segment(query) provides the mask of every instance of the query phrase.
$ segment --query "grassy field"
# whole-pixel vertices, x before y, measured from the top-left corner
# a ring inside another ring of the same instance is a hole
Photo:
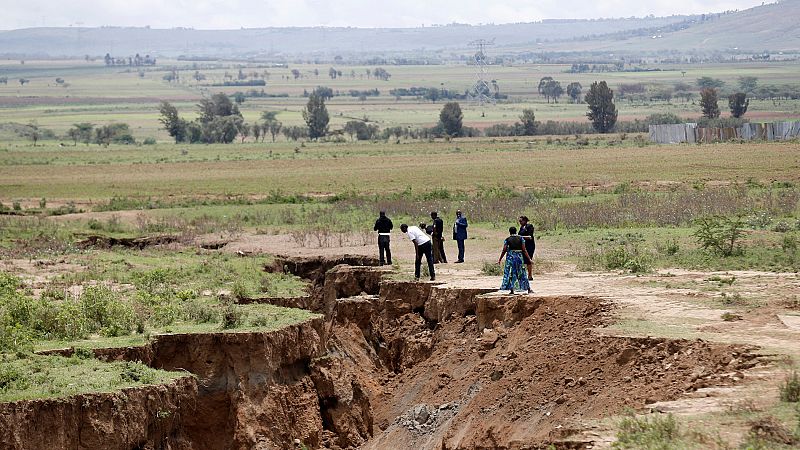
[[[24,65],[8,61],[0,64],[0,71],[10,74],[8,83],[0,86],[0,108],[4,121],[26,123],[31,121],[62,134],[74,123],[83,122],[102,124],[113,122],[128,122],[138,139],[153,137],[163,140],[169,139],[157,120],[157,105],[160,100],[172,101],[190,119],[195,113],[195,103],[204,96],[216,92],[232,93],[252,89],[247,87],[213,87],[209,85],[224,82],[226,74],[236,76],[241,65],[216,63],[190,63],[183,61],[163,61],[158,67],[144,68],[141,78],[137,68],[106,68],[101,62],[69,61],[27,61]],[[279,111],[278,118],[286,125],[302,124],[300,112],[305,103],[303,93],[321,85],[343,93],[328,102],[332,129],[341,127],[347,120],[367,118],[381,126],[431,126],[437,123],[441,102],[433,103],[411,97],[396,98],[388,92],[394,88],[433,87],[462,93],[475,83],[474,69],[465,65],[387,66],[392,78],[385,81],[366,76],[367,66],[339,66],[344,75],[333,80],[327,76],[330,65],[297,64],[286,68],[266,68],[242,63],[244,73],[256,72],[268,82],[264,92],[271,94],[288,94],[289,98],[249,98],[241,107],[246,120],[255,122],[264,110]],[[572,81],[580,82],[586,90],[593,81],[606,80],[613,89],[623,83],[644,83],[653,88],[673,87],[678,82],[692,84],[701,76],[718,77],[726,83],[726,90],[735,89],[739,76],[757,76],[761,85],[796,85],[797,62],[744,64],[658,65],[654,72],[565,73],[570,66],[539,64],[491,67],[490,75],[509,98],[495,106],[483,107],[462,102],[465,125],[481,128],[494,124],[515,122],[523,108],[535,108],[538,120],[585,121],[586,105],[569,103],[566,95],[557,103],[548,103],[536,93],[539,79],[551,75],[565,87]],[[620,120],[640,119],[652,113],[673,112],[688,119],[698,118],[701,110],[695,101],[686,102],[681,100],[636,102],[618,101]],[[776,120],[800,117],[800,100],[759,101],[753,100],[747,116],[753,120]],[[346,94],[350,90],[378,89],[382,95],[362,101]],[[169,83],[161,79],[175,67],[180,68],[181,81]],[[206,80],[196,81],[192,77],[196,69],[205,74]],[[301,78],[294,79],[291,69],[301,70]],[[31,80],[23,86],[18,83],[19,77]],[[65,84],[54,82],[60,76]]]
[[[138,147],[122,146],[32,147],[15,145],[0,151],[0,201],[8,206],[15,200],[100,201],[116,196],[146,197],[247,195],[265,196],[278,191],[289,194],[329,195],[350,192],[365,194],[397,193],[407,189],[424,192],[442,187],[452,191],[476,192],[482,187],[503,186],[515,189],[552,187],[561,188],[608,188],[620,183],[646,184],[663,189],[675,184],[744,182],[748,180],[797,182],[800,178],[799,145],[794,143],[637,146],[630,138],[624,142],[613,136],[589,140],[588,145],[579,145],[574,137],[556,141],[504,139],[469,139],[430,143],[411,141],[392,144],[250,144],[178,146],[166,144]]]

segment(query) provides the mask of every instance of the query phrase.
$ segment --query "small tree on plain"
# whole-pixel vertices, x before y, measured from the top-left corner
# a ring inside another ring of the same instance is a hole
[[[520,123],[523,135],[528,136],[535,135],[536,131],[535,113],[533,109],[525,108],[527,109],[523,109],[522,115],[520,115]]]
[[[185,140],[187,124],[186,121],[180,118],[178,112],[177,108],[168,102],[162,101],[159,107],[161,117],[159,120],[162,124],[169,135],[175,139],[175,143],[183,142]]]
[[[700,93],[701,97],[700,102],[703,117],[711,119],[718,118],[720,114],[720,110],[718,104],[718,94],[716,88],[703,88]]]
[[[618,115],[613,99],[613,90],[610,89],[605,81],[592,83],[589,90],[584,99],[588,106],[587,116],[592,122],[594,129],[600,133],[608,133],[614,129]]]
[[[746,94],[742,92],[731,95],[729,98],[729,107],[732,117],[737,118],[741,118],[747,111],[749,104],[749,99],[747,99]]]
[[[67,136],[71,139],[72,139],[74,144],[73,146],[76,146],[78,141],[80,138],[80,131],[75,127],[71,127],[67,132]]]
[[[275,142],[276,135],[280,132],[282,127],[282,123],[281,122],[276,120],[273,120],[269,122],[269,131],[271,135],[273,143],[274,142]]]
[[[572,82],[567,86],[566,90],[567,94],[570,98],[573,103],[579,103],[582,92],[582,87],[581,83],[577,82]]]
[[[326,135],[328,130],[329,117],[324,98],[315,92],[309,95],[308,103],[302,113],[304,119],[308,127],[308,134],[310,139],[317,139]]]
[[[755,91],[757,87],[758,83],[758,78],[753,76],[742,76],[738,78],[738,84],[740,89],[745,93],[751,93]]]
[[[463,127],[463,115],[459,103],[455,102],[448,102],[443,107],[439,115],[440,123],[444,131],[447,135],[452,137],[460,135]]]

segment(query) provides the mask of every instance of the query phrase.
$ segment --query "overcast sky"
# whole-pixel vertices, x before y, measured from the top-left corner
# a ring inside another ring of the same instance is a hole
[[[0,30],[45,26],[150,26],[154,28],[189,27],[200,29],[230,29],[281,26],[412,27],[423,25],[453,23],[494,23],[527,22],[551,18],[589,18],[704,13],[746,8],[761,4],[763,1],[733,0],[525,0],[293,0],[62,0],[0,0]]]

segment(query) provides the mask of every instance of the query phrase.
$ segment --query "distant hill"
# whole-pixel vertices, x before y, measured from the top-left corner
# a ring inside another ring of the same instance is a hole
[[[800,0],[784,0],[778,3],[773,3],[727,14],[713,15],[693,19],[682,29],[674,31],[653,29],[651,34],[620,39],[616,36],[609,35],[595,39],[580,42],[579,47],[585,51],[627,51],[634,52],[685,51],[689,52],[720,51],[759,52],[800,52]],[[559,42],[545,45],[545,50],[575,50],[575,43]]]
[[[687,20],[687,15],[670,17],[584,20],[552,20],[530,23],[473,26],[457,25],[411,28],[335,28],[325,27],[303,28],[274,28],[231,30],[163,29],[108,27],[96,28],[32,28],[0,32],[0,55],[33,57],[38,56],[56,57],[63,56],[103,55],[107,52],[117,56],[128,56],[136,53],[171,57],[186,55],[216,57],[271,55],[305,55],[392,54],[427,55],[454,50],[467,50],[469,42],[478,39],[494,40],[499,45],[545,42],[601,34],[665,26]]]
[[[338,54],[344,57],[399,56],[417,59],[448,59],[470,53],[469,42],[478,39],[495,40],[494,54],[557,52],[683,53],[740,52],[800,52],[800,0],[785,0],[775,4],[770,4],[741,11],[709,15],[587,20],[546,20],[541,22],[495,25],[455,25],[412,28],[358,28],[303,27],[229,30],[161,29],[114,27],[91,28],[32,28],[0,32],[0,56],[21,57],[101,56],[108,52],[117,57],[131,56],[136,53],[163,57],[192,56],[196,57],[317,58],[330,60]]]

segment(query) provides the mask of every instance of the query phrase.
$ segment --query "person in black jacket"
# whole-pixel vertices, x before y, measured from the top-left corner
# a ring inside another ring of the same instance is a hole
[[[528,280],[532,280],[532,264],[536,246],[534,233],[535,233],[534,225],[530,223],[527,216],[520,216],[519,219],[520,229],[518,234],[523,237],[527,256],[525,261],[527,268],[528,276]]]
[[[433,258],[435,264],[442,263],[447,263],[444,247],[444,239],[443,234],[444,228],[444,224],[442,219],[438,217],[438,213],[434,211],[430,213],[430,215],[433,221],[433,232],[431,233],[433,244]]]
[[[380,211],[379,216],[374,225],[374,231],[378,231],[378,242],[380,265],[386,264],[391,265],[392,263],[390,245],[390,233],[393,227],[393,223],[386,215],[385,211]]]

